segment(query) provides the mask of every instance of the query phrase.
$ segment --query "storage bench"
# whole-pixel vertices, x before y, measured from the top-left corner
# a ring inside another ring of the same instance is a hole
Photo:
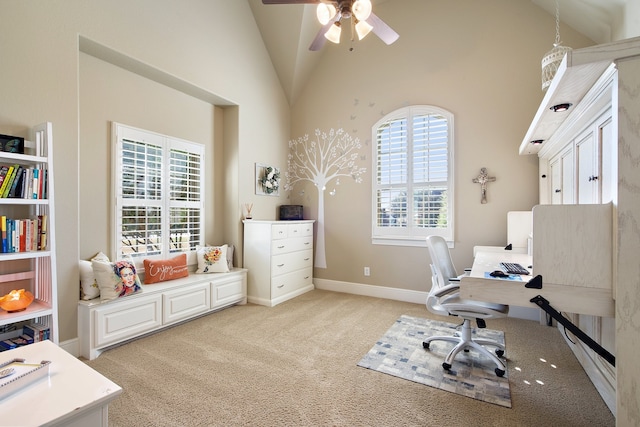
[[[142,285],[142,291],[133,295],[109,301],[101,301],[97,299],[78,302],[78,334],[80,355],[91,361],[99,356],[102,351],[124,342],[178,323],[236,304],[247,304],[247,269],[234,268],[229,273],[191,274],[187,277],[149,285]]]

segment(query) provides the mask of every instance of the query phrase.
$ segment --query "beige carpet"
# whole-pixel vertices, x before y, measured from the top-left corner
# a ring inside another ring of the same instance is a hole
[[[358,367],[357,362],[400,315],[406,315],[446,321],[450,319],[431,315],[422,305],[316,290],[271,308],[254,305],[236,306],[110,350],[88,364],[124,388],[124,392],[109,407],[111,426],[441,426],[614,426],[615,420],[557,330],[534,322],[516,319],[501,319],[488,322],[488,327],[504,331],[509,350],[508,368],[513,408],[504,408]]]

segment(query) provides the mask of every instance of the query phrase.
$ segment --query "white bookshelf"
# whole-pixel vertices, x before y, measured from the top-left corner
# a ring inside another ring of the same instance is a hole
[[[52,124],[47,122],[33,128],[29,138],[31,142],[25,141],[25,155],[0,151],[0,165],[19,165],[27,168],[34,167],[47,170],[47,187],[46,198],[0,198],[0,214],[12,219],[32,219],[43,215],[46,219],[46,246],[39,250],[0,253],[0,297],[15,289],[24,289],[30,291],[35,297],[33,302],[26,310],[10,313],[0,308],[0,339],[21,335],[21,324],[25,322],[35,322],[49,326],[50,332],[50,340],[57,344],[59,340],[55,251],[55,234],[53,225],[55,224],[52,146],[53,141]],[[17,326],[13,330],[12,325]]]

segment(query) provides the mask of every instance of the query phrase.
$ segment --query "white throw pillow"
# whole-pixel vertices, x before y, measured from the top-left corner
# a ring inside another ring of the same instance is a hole
[[[234,267],[233,259],[234,253],[234,245],[231,244],[227,244],[227,248],[226,257],[229,270],[232,270]],[[205,246],[220,246],[218,245],[214,245],[208,244]],[[203,248],[199,246],[198,245],[197,249]]]
[[[95,277],[92,267],[92,260],[97,260],[107,262],[109,262],[109,258],[104,253],[100,252],[90,260],[79,260],[80,285],[81,299],[86,300],[97,298],[100,294],[100,290]]]
[[[198,268],[196,273],[204,273],[229,272],[229,267],[227,257],[228,244],[220,246],[208,246],[202,247],[197,250],[197,254]]]

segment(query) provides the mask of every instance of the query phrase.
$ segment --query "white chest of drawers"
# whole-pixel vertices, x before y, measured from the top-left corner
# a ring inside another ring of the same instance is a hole
[[[247,281],[247,296],[249,302],[271,307],[313,289],[313,220],[287,221],[273,221],[245,220],[244,225],[244,253],[243,262],[244,268],[249,269]]]

